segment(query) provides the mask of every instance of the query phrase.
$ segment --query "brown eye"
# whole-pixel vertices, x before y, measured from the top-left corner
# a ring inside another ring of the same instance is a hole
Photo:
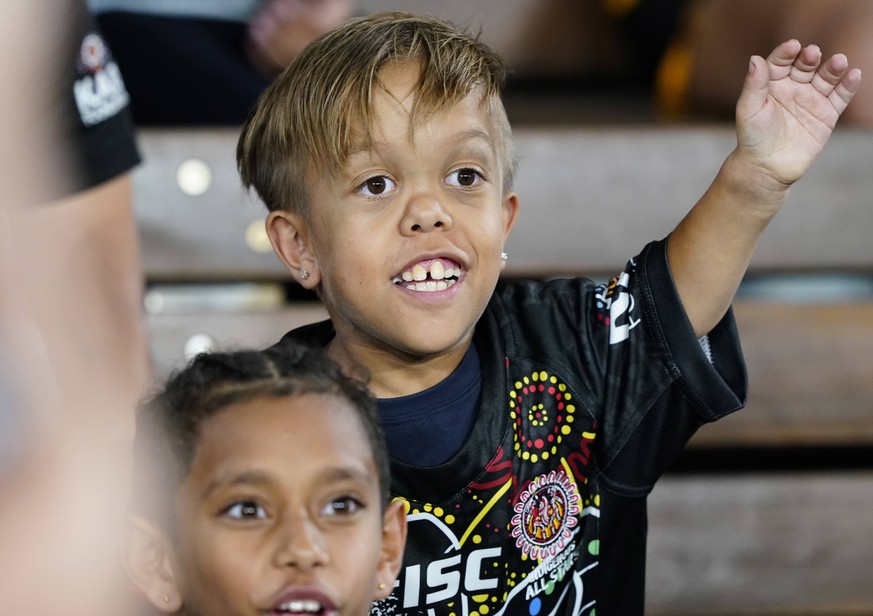
[[[322,511],[322,515],[333,516],[346,516],[351,515],[359,511],[365,507],[362,501],[352,496],[343,496],[334,499],[325,506]]]
[[[386,187],[386,183],[384,177],[377,177],[375,178],[371,178],[366,181],[365,184],[368,190],[373,194],[381,194],[385,191]]]
[[[483,179],[480,173],[474,169],[470,168],[463,168],[453,172],[449,177],[448,180],[450,184],[462,187],[471,187],[476,185]]]
[[[359,193],[369,197],[378,196],[385,194],[391,191],[395,186],[394,182],[389,177],[382,175],[377,175],[366,179],[357,189]]]
[[[262,519],[266,517],[266,512],[263,507],[255,501],[244,500],[232,504],[223,511],[223,515],[233,519]]]
[[[473,184],[476,179],[476,175],[474,171],[470,170],[462,170],[458,172],[458,180],[461,185],[465,186],[469,186]]]

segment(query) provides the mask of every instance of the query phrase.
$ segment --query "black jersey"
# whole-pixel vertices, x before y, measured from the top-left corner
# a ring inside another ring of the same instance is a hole
[[[647,494],[699,426],[742,407],[745,397],[745,370],[731,313],[710,333],[706,352],[695,337],[674,288],[667,265],[664,241],[648,245],[622,274],[603,286],[584,279],[501,283],[477,326],[474,341],[480,358],[482,374],[481,404],[470,437],[455,456],[441,466],[424,468],[392,461],[392,494],[407,503],[409,526],[404,566],[391,597],[373,606],[373,614],[432,614],[440,616],[561,615],[627,615],[643,613]],[[289,335],[325,345],[333,333],[327,322],[292,331]]]
[[[63,90],[56,101],[51,101],[55,106],[51,111],[61,116],[60,143],[67,144],[74,172],[72,185],[64,187],[66,195],[87,189],[127,172],[140,162],[140,155],[134,137],[134,128],[130,111],[130,99],[123,80],[120,69],[93,18],[85,9],[84,2],[78,0],[71,5],[74,17],[70,34],[71,56],[67,61],[63,78],[59,83]]]

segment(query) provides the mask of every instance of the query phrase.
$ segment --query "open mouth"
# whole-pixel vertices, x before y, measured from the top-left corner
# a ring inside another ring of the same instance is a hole
[[[460,265],[447,259],[437,259],[432,261],[425,261],[417,263],[410,269],[405,270],[393,279],[393,283],[398,286],[402,286],[406,289],[421,292],[432,292],[443,291],[454,285],[463,273]]]

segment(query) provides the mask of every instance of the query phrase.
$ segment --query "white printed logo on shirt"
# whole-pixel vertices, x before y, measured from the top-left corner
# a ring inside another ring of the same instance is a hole
[[[129,104],[129,99],[119,67],[112,58],[108,48],[100,35],[92,32],[83,37],[78,63],[79,78],[74,84],[74,96],[81,120],[85,126],[93,126],[115,115]]]

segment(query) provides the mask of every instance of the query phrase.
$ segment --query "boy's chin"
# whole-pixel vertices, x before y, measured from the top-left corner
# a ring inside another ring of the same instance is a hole
[[[402,352],[414,358],[423,360],[457,353],[462,354],[469,348],[472,340],[472,328],[467,332],[442,330],[436,329],[430,332],[423,332],[419,331],[416,335],[408,337],[399,347]]]

